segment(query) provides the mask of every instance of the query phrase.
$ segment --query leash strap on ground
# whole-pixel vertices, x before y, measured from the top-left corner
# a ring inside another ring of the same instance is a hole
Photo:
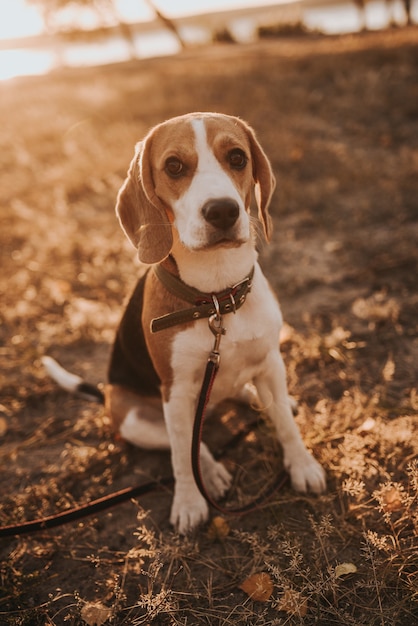
[[[0,527],[0,538],[28,534],[34,532],[58,527],[100,512],[136,497],[142,496],[154,490],[170,487],[173,483],[174,479],[170,477],[159,481],[154,481],[141,485],[125,489],[93,501],[82,506],[47,517],[41,519],[14,525]]]

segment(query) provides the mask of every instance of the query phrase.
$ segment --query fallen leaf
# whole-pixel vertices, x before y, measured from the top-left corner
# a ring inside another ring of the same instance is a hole
[[[212,520],[208,529],[208,534],[207,532],[209,538],[215,540],[223,539],[229,535],[230,531],[230,527],[228,523],[225,518],[219,516],[215,516]]]
[[[286,589],[281,597],[278,602],[277,607],[278,610],[288,613],[290,615],[295,615],[301,617],[306,616],[308,609],[308,600],[299,592],[293,589]]]
[[[238,587],[245,592],[251,599],[262,602],[267,602],[271,596],[273,589],[273,585],[271,577],[266,573],[263,572],[254,574],[248,578]]]
[[[328,354],[333,358],[338,361],[343,362],[344,360],[344,358],[341,352],[336,348],[331,348],[328,350]]]
[[[385,294],[381,293],[377,293],[366,299],[360,298],[355,300],[352,306],[353,313],[359,318],[365,320],[374,321],[391,320],[396,322],[399,316],[400,308],[396,300],[392,298],[387,299]]]
[[[85,623],[89,626],[101,626],[108,620],[112,617],[113,613],[112,609],[106,606],[99,602],[90,602],[85,604],[81,611],[81,617]]]
[[[393,379],[395,372],[395,364],[392,358],[393,357],[389,357],[382,371],[382,376],[385,382],[391,382]]]
[[[340,578],[350,574],[358,572],[357,571],[357,567],[352,563],[343,563],[338,565],[337,565],[335,569],[335,576],[336,578]]]
[[[362,424],[358,429],[359,433],[363,432],[367,432],[373,430],[376,424],[376,420],[370,417],[368,417]]]
[[[385,512],[392,512],[402,510],[404,507],[401,494],[399,490],[395,485],[384,492],[382,499],[382,505]]]
[[[280,331],[280,344],[282,345],[287,342],[291,340],[294,334],[294,329],[288,324],[284,323]]]

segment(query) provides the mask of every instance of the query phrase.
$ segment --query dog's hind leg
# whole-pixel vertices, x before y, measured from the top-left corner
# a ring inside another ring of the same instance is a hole
[[[106,411],[111,419],[114,431],[119,433],[123,439],[139,447],[152,450],[165,450],[171,448],[163,416],[162,403],[159,397],[149,396],[142,396],[120,385],[107,385],[105,389],[105,403]]]
[[[170,448],[170,444],[164,421],[162,419],[158,420],[150,419],[150,415],[147,411],[147,407],[135,407],[130,410],[126,416],[119,429],[119,433],[123,439],[139,447],[150,450],[166,450]],[[145,411],[146,417],[143,416]]]

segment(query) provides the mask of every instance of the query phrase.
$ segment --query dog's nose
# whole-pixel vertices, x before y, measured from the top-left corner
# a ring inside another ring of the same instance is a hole
[[[239,213],[239,205],[235,200],[228,198],[212,199],[205,203],[202,209],[202,213],[205,220],[214,227],[220,230],[226,230],[232,227],[238,219]]]

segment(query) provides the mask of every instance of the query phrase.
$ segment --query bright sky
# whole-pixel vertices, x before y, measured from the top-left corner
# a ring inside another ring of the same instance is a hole
[[[39,34],[43,27],[42,20],[38,11],[33,5],[28,5],[25,0],[0,0],[0,38],[9,38]],[[259,4],[256,0],[198,0],[156,0],[155,4],[161,11],[171,17],[189,14],[248,6],[253,6]],[[120,16],[128,21],[135,21],[148,20],[154,16],[144,0],[115,0]],[[261,4],[275,4],[274,0],[263,0]]]

